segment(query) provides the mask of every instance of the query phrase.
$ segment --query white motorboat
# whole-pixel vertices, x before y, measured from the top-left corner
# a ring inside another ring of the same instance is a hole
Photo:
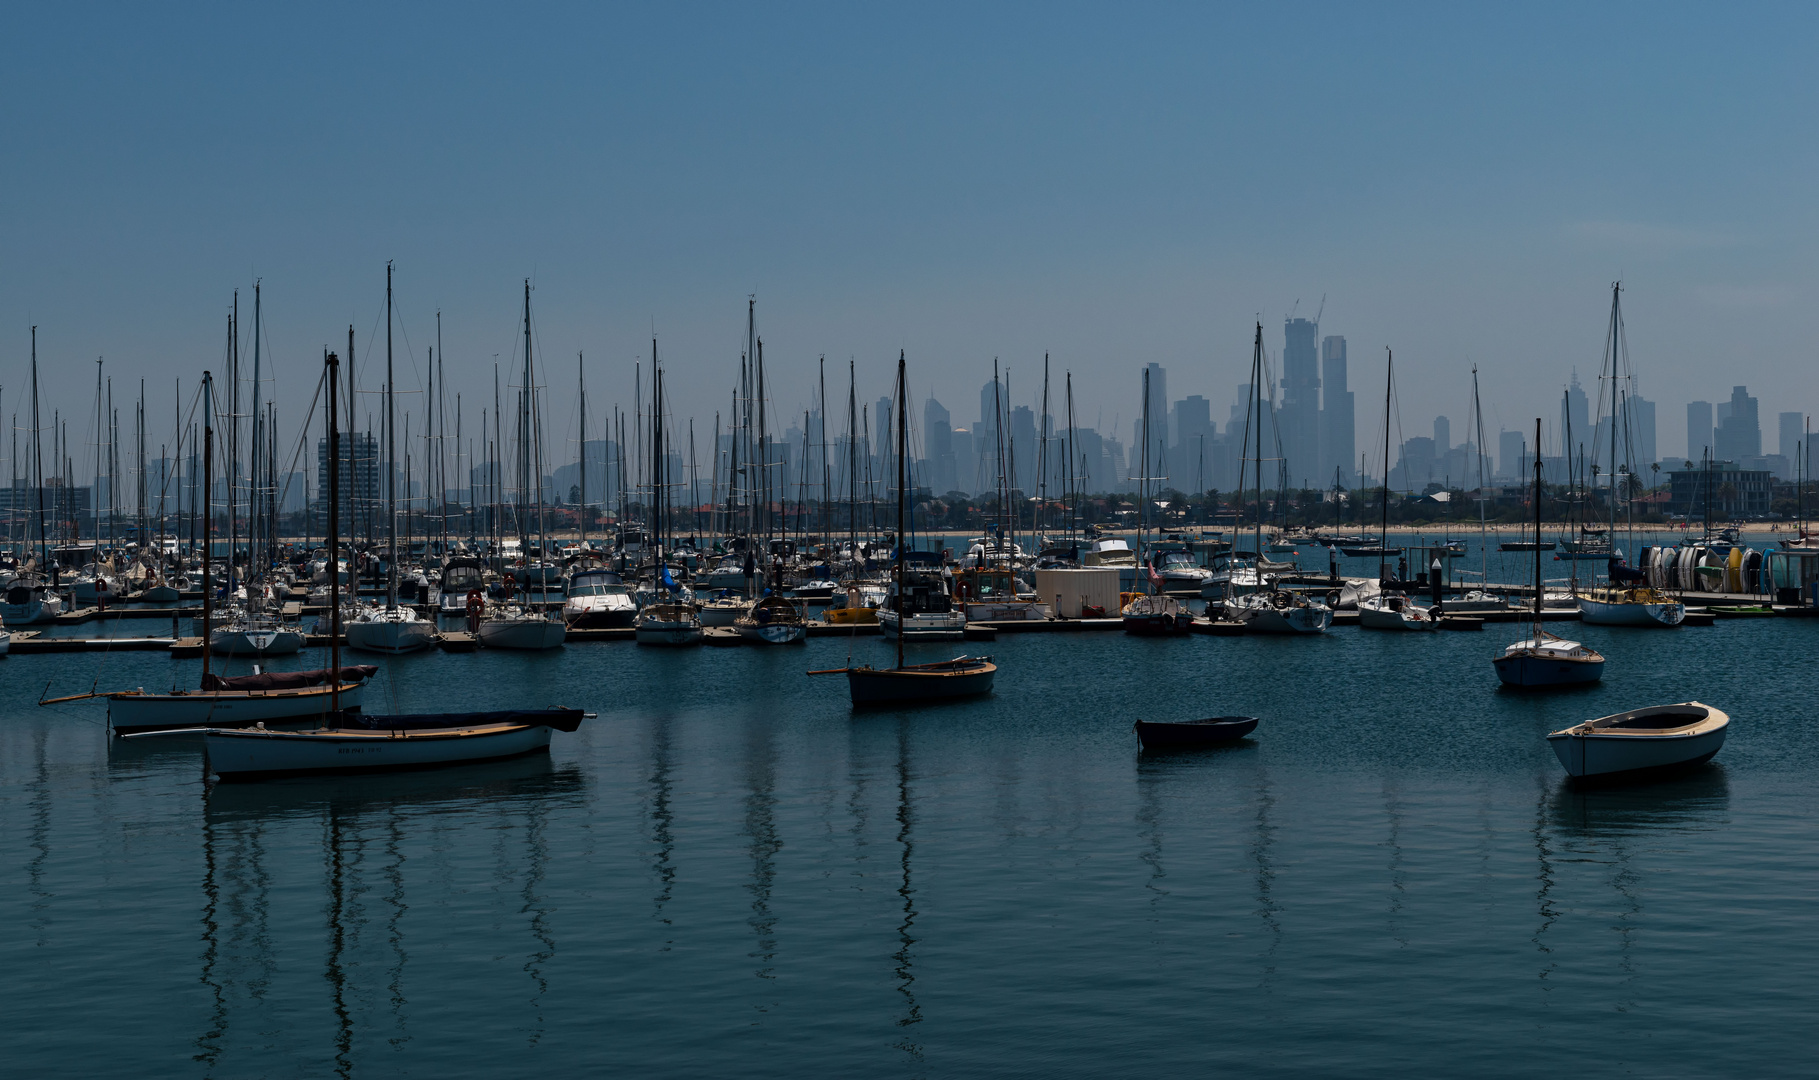
[[[902,582],[893,581],[888,585],[886,599],[876,615],[882,635],[888,639],[900,638],[905,641],[940,640],[963,640],[967,621],[966,612],[952,601],[943,578],[936,574],[912,573],[904,575]]]
[[[1192,552],[1187,550],[1162,548],[1152,553],[1151,583],[1166,593],[1203,595],[1205,587],[1215,579],[1215,571],[1198,564]]]
[[[658,646],[684,646],[700,644],[704,639],[703,620],[696,613],[692,605],[679,603],[659,603],[645,607],[637,613],[633,623],[637,644]]]
[[[1386,630],[1437,630],[1438,620],[1429,609],[1420,607],[1402,594],[1391,592],[1360,601],[1358,605],[1359,625],[1364,628]]]
[[[1101,537],[1094,540],[1081,555],[1082,566],[1111,566],[1125,568],[1135,568],[1137,564],[1136,554],[1124,539],[1116,537]]]
[[[576,731],[585,714],[575,708],[464,713],[378,716],[342,716],[337,721],[343,726],[312,731],[273,731],[258,727],[250,729],[207,729],[203,731],[210,769],[226,782],[293,775],[386,771],[496,760],[547,750],[553,731]]]
[[[359,650],[391,654],[403,654],[427,648],[435,642],[438,633],[434,624],[408,607],[384,607],[376,604],[361,608],[343,623],[343,631],[348,646]]]
[[[562,646],[566,638],[566,626],[559,617],[528,611],[516,605],[507,605],[489,610],[480,623],[476,637],[481,647],[526,650],[545,650]]]
[[[1666,771],[1700,764],[1712,758],[1722,747],[1729,721],[1727,713],[1695,701],[1634,710],[1597,719],[1549,734],[1546,738],[1569,775],[1576,777],[1593,777]]]
[[[1332,610],[1322,604],[1285,590],[1270,589],[1236,596],[1225,603],[1225,614],[1227,619],[1244,623],[1248,632],[1279,634],[1320,634],[1331,626]]]
[[[572,628],[606,628],[631,626],[638,611],[629,587],[618,573],[599,567],[575,571],[571,577],[562,612],[565,623]]]
[[[1591,625],[1677,627],[1685,620],[1685,604],[1649,588],[1600,588],[1579,592],[1577,599],[1582,621]]]
[[[11,640],[11,633],[0,629],[0,656],[4,656],[9,653]]]

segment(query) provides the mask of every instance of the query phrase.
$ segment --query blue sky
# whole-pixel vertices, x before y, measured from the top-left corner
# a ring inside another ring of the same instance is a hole
[[[539,343],[560,383],[585,349],[595,402],[630,401],[630,366],[659,334],[678,413],[708,426],[735,378],[747,294],[756,294],[779,413],[807,407],[817,356],[859,363],[862,400],[886,391],[897,348],[908,349],[916,396],[933,390],[965,423],[995,355],[1033,396],[1044,351],[1075,375],[1081,420],[1129,428],[1145,361],[1169,367],[1171,396],[1208,395],[1218,419],[1246,373],[1253,319],[1278,351],[1284,314],[1325,304],[1323,330],[1349,338],[1361,444],[1373,439],[1385,344],[1396,348],[1403,432],[1422,435],[1440,411],[1463,433],[1473,362],[1481,366],[1488,427],[1558,416],[1557,394],[1571,372],[1595,379],[1611,280],[1621,276],[1640,391],[1661,403],[1661,449],[1679,451],[1687,399],[1721,400],[1741,381],[1773,412],[1819,406],[1813,334],[1798,320],[1815,293],[1815,10],[1807,6],[1557,5],[938,6],[768,5],[463,7],[446,5],[281,9],[22,6],[5,15],[11,51],[1,71],[0,376],[12,414],[35,322],[50,404],[83,415],[101,354],[117,384],[150,380],[154,416],[170,414],[170,382],[219,365],[230,292],[262,277],[280,395],[313,387],[320,353],[355,324],[368,374],[387,258],[396,260],[406,386],[414,386],[440,308],[452,387],[489,399],[492,356],[512,356],[523,277],[534,279]],[[553,427],[574,423],[566,396],[551,406]]]

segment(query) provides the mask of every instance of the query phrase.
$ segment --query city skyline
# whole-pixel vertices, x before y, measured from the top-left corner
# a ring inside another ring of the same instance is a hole
[[[47,402],[81,416],[99,356],[120,381],[160,388],[216,370],[231,293],[263,278],[278,400],[308,393],[321,352],[356,326],[361,385],[372,385],[386,260],[396,260],[400,390],[417,390],[439,310],[451,386],[488,398],[493,357],[513,355],[522,279],[532,278],[540,344],[552,376],[585,351],[597,399],[631,406],[632,365],[661,339],[678,413],[706,425],[733,382],[753,293],[782,413],[808,405],[818,359],[858,361],[864,401],[885,393],[898,349],[908,350],[913,394],[956,402],[1000,360],[1023,406],[1043,360],[1074,374],[1083,420],[1128,442],[1143,364],[1170,371],[1170,402],[1199,394],[1218,418],[1248,371],[1252,323],[1263,321],[1275,362],[1285,366],[1279,323],[1302,317],[1343,338],[1359,444],[1373,431],[1385,347],[1395,347],[1404,421],[1419,432],[1441,413],[1463,422],[1477,365],[1489,432],[1528,427],[1572,376],[1596,378],[1612,280],[1622,279],[1634,367],[1671,452],[1687,400],[1721,401],[1741,381],[1790,410],[1819,408],[1819,368],[1796,314],[1819,283],[1807,260],[1815,154],[1787,133],[1809,127],[1816,77],[1802,49],[1819,16],[1787,7],[1747,26],[1714,9],[1652,6],[1645,34],[1625,7],[1452,12],[1391,5],[1365,9],[1160,9],[1125,24],[1064,10],[1034,24],[1011,10],[969,12],[959,35],[949,14],[780,7],[761,13],[561,8],[425,22],[402,10],[313,13],[26,9],[14,26],[33,47],[5,71],[10,199],[0,213],[0,375],[12,413],[36,324]],[[1210,59],[1199,41],[1247,42]]]

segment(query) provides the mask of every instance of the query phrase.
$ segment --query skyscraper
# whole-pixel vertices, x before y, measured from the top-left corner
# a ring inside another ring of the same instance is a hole
[[[1567,456],[1578,455],[1580,446],[1591,446],[1595,440],[1595,433],[1590,429],[1588,400],[1574,371],[1563,401],[1560,436]]]
[[[1499,474],[1506,478],[1521,479],[1526,476],[1531,463],[1527,457],[1525,435],[1521,430],[1501,430],[1499,436]]]
[[[1358,481],[1352,471],[1356,451],[1355,440],[1355,395],[1348,389],[1347,354],[1345,337],[1328,335],[1322,342],[1321,351],[1324,403],[1321,413],[1321,486],[1331,482],[1335,469],[1339,472],[1341,483],[1348,487],[1355,486]]]
[[[1790,462],[1799,462],[1802,450],[1801,444],[1805,441],[1804,426],[1804,414],[1797,412],[1779,412],[1778,417],[1778,452]]]
[[[923,446],[927,462],[924,472],[925,481],[935,493],[940,494],[954,489],[958,481],[949,411],[931,396],[926,402],[923,432]]]
[[[1435,449],[1437,455],[1443,456],[1453,448],[1450,437],[1450,420],[1444,415],[1436,417],[1433,425]]]
[[[1316,475],[1321,469],[1319,429],[1321,384],[1316,343],[1318,324],[1306,318],[1285,319],[1285,345],[1282,357],[1282,380],[1283,398],[1279,412],[1282,446],[1291,485],[1299,486],[1303,481],[1320,485]]]
[[[1634,466],[1638,474],[1647,480],[1651,477],[1650,466],[1658,461],[1658,450],[1656,420],[1656,403],[1637,396],[1627,399],[1630,434],[1630,445],[1635,458]]]
[[[1712,403],[1704,401],[1694,401],[1687,405],[1687,433],[1685,459],[1698,463],[1706,451],[1713,446],[1714,425]]]
[[[1730,409],[1714,435],[1714,454],[1720,460],[1742,463],[1746,459],[1761,455],[1761,434],[1758,419],[1758,403],[1756,398],[1749,396],[1745,386],[1735,386],[1729,403]]]

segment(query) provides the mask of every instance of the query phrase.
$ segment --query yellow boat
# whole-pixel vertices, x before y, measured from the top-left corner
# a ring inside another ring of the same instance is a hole
[[[842,589],[836,589],[823,617],[829,625],[868,625],[878,623],[878,610],[884,601],[884,590],[880,586],[849,583]]]

